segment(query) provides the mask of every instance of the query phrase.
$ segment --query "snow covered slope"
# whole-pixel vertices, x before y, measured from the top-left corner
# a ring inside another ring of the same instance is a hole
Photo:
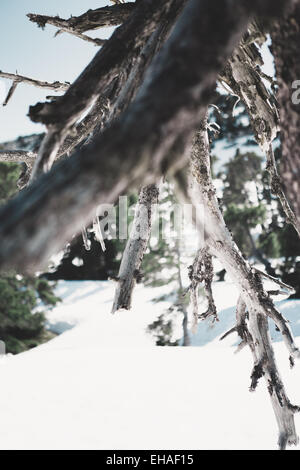
[[[138,286],[135,292],[133,311],[110,315],[114,286],[112,282],[59,282],[58,291],[65,302],[49,313],[49,324],[58,332],[64,332],[48,343],[22,354],[0,359],[1,386],[0,391],[0,449],[271,449],[276,448],[277,434],[276,423],[263,380],[254,394],[248,391],[252,362],[247,349],[235,356],[233,345],[237,339],[233,337],[219,343],[218,337],[234,323],[235,288],[229,283],[215,283],[214,288],[218,305],[222,305],[221,320],[213,330],[202,323],[193,339],[193,348],[172,347],[154,347],[152,338],[145,333],[145,328],[164,308],[163,303],[153,304],[150,300],[162,293],[162,289],[148,289]],[[300,405],[300,365],[290,372],[287,353],[282,342],[276,342],[275,347],[279,365],[292,401]],[[292,319],[296,335],[300,333],[300,301],[284,301],[279,307]],[[296,417],[299,433],[300,420]]]

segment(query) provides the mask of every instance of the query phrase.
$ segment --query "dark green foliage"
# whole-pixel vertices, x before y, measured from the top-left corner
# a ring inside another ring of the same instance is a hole
[[[234,238],[245,256],[256,258],[258,262],[263,263],[267,272],[272,275],[277,275],[296,289],[295,297],[300,297],[300,286],[299,263],[296,258],[300,256],[300,241],[293,227],[285,222],[285,217],[280,203],[271,193],[269,183],[269,174],[262,167],[262,159],[255,152],[242,152],[238,150],[233,158],[223,166],[222,171],[217,175],[224,183],[222,203],[226,222],[231,230]],[[211,108],[210,116],[220,127],[219,139],[224,139],[224,146],[235,144],[237,139],[242,137],[242,146],[246,151],[248,144],[255,145],[249,120],[242,104],[238,104],[239,112],[237,116],[233,116],[234,97],[228,97],[216,92],[215,104],[219,107],[221,114],[215,108]],[[247,192],[247,186],[248,182],[255,182],[258,202],[254,205],[249,199]],[[275,145],[274,153],[279,169],[282,160],[280,145]],[[253,236],[251,230],[261,225],[261,232],[256,240]],[[273,259],[272,264],[276,265],[276,272],[267,259]],[[214,146],[215,139],[212,139],[212,146]]]
[[[156,340],[156,346],[179,346],[179,341],[172,341],[173,329],[173,320],[169,314],[174,310],[170,309],[165,313],[159,316],[153,323],[148,326],[148,331],[153,334]]]
[[[224,215],[225,221],[227,225],[234,234],[234,238],[237,244],[246,256],[249,257],[253,252],[253,239],[250,230],[263,223],[266,215],[266,209],[263,205],[251,206],[245,205],[241,207],[236,204],[232,203],[227,206]]]
[[[249,190],[247,186],[250,182],[256,184],[256,196],[259,197],[259,186],[261,189],[261,182],[260,177],[262,169],[262,159],[253,152],[242,153],[237,149],[235,156],[224,165],[224,172],[221,176],[224,182],[223,197],[223,201],[224,217],[227,225],[232,232],[235,240],[239,247],[246,257],[252,256],[256,252],[257,248],[251,232],[251,230],[264,223],[266,216],[266,206],[264,202],[253,203],[249,195]]]
[[[270,231],[269,233],[262,233],[259,237],[259,247],[268,258],[279,258],[281,253],[281,246],[279,234],[275,232]]]
[[[167,223],[170,219],[171,229],[174,228],[174,215],[172,212],[169,220],[170,208],[175,206],[176,202],[172,189],[169,183],[165,183],[161,191],[159,199],[160,216],[159,219],[159,240],[148,249],[143,259],[142,266],[143,281],[145,285],[155,287],[169,284],[178,279],[178,263],[176,253],[176,249],[177,243],[176,236],[166,237],[166,233],[163,232],[163,225]]]
[[[156,344],[160,346],[178,346],[180,342],[173,339],[175,326],[183,316],[182,324],[187,318],[187,314],[186,310],[189,299],[189,295],[182,297],[183,288],[182,283],[181,267],[182,263],[182,249],[180,237],[180,227],[176,227],[174,213],[173,209],[177,202],[174,196],[172,185],[167,182],[165,182],[160,191],[159,205],[160,209],[159,226],[159,237],[154,247],[150,247],[144,257],[142,265],[143,284],[154,287],[166,285],[170,285],[171,291],[169,294],[153,300],[155,301],[168,300],[174,303],[148,327],[148,331],[152,333],[156,340]],[[168,227],[167,232],[163,228]]]
[[[43,342],[49,340],[53,335],[45,330],[45,317],[43,311],[46,306],[54,306],[60,299],[55,295],[53,290],[54,286],[44,279],[36,277],[21,276],[13,272],[8,273],[1,273],[0,280],[0,340],[5,341],[6,352],[15,354],[34,347]],[[17,192],[17,182],[22,169],[21,165],[12,163],[0,163],[0,203],[3,203]]]
[[[45,316],[40,307],[37,312],[40,301],[45,305],[54,305],[60,300],[54,294],[51,286],[44,280],[19,276],[14,273],[1,274],[0,283],[0,296],[1,300],[0,307],[0,339],[5,342],[7,352],[15,354],[33,347],[48,339],[52,336],[44,330]]]
[[[242,153],[237,149],[235,156],[224,165],[224,174],[225,172],[224,182],[223,203],[226,205],[231,203],[244,204],[249,202],[249,196],[245,183],[252,182],[258,183],[262,169],[262,158],[253,152]]]
[[[61,299],[54,294],[53,288],[53,284],[49,283],[46,279],[40,278],[35,278],[33,279],[32,280],[33,286],[36,291],[39,298],[45,305],[54,306],[58,303]]]
[[[22,169],[21,165],[16,163],[6,163],[0,162],[0,204],[2,204],[9,198],[14,195],[17,191],[17,182],[21,173]]]

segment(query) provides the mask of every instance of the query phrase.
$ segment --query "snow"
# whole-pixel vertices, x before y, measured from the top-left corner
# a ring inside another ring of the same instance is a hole
[[[277,426],[263,380],[255,393],[248,392],[252,361],[247,349],[235,356],[233,346],[237,340],[233,335],[220,342],[218,337],[234,324],[234,305],[238,294],[230,281],[214,283],[214,291],[221,320],[213,329],[202,323],[193,339],[193,347],[155,347],[151,336],[145,333],[146,326],[168,306],[167,302],[154,303],[150,300],[166,292],[165,288],[151,289],[138,285],[134,294],[134,307],[132,311],[110,314],[114,289],[114,282],[60,282],[56,291],[65,301],[49,313],[48,320],[52,330],[62,333],[48,343],[16,356],[6,356],[0,360],[1,385],[0,390],[0,449],[264,449],[276,449]],[[300,404],[300,368],[289,369],[288,354],[279,336],[273,331],[277,360],[292,402]],[[291,321],[296,335],[300,334],[299,310],[300,300],[278,302],[280,308]],[[300,433],[300,421],[297,415],[296,422]]]

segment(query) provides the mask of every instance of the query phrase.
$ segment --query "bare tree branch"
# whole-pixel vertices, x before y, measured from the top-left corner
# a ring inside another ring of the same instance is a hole
[[[30,21],[37,23],[38,26],[44,28],[48,23],[64,30],[68,29],[71,34],[75,32],[80,33],[105,27],[120,25],[129,18],[130,14],[132,13],[136,6],[135,2],[128,2],[130,3],[119,4],[111,6],[102,7],[94,10],[90,10],[79,16],[73,16],[67,20],[59,18],[58,16],[54,17],[30,13],[27,15]]]
[[[284,212],[286,216],[286,222],[292,224],[300,238],[300,219],[298,220],[291,207],[286,197],[281,179],[281,178],[278,172],[273,150],[272,146],[271,144],[267,153],[267,164],[266,168],[270,176],[270,180],[271,192],[279,199]]]
[[[62,31],[69,33],[83,40],[91,43],[97,46],[101,46],[107,41],[105,40],[96,38],[92,38],[82,33],[70,25],[69,21],[56,17],[47,16],[34,14],[27,14],[27,15],[31,22],[36,22],[39,26],[49,24],[57,27],[59,30],[57,34]]]
[[[258,68],[263,62],[257,47],[252,43],[249,44],[249,33],[243,40],[228,62],[220,77],[230,88],[233,94],[237,96],[242,100],[246,107],[257,142],[263,151],[267,156],[267,164],[266,168],[270,176],[270,180],[271,192],[279,199],[286,217],[286,222],[292,224],[300,238],[300,221],[298,221],[285,195],[276,163],[272,147],[272,142],[276,137],[279,130],[279,117],[276,99],[265,86]]]
[[[229,331],[236,330],[242,339],[242,348],[246,341],[252,352],[254,360],[254,367],[251,377],[251,390],[254,390],[260,377],[264,375],[279,428],[279,446],[284,449],[287,444],[292,445],[298,443],[294,420],[294,414],[300,408],[292,406],[287,396],[276,365],[272,346],[269,334],[267,318],[272,318],[282,333],[283,339],[292,357],[300,357],[300,353],[294,341],[286,322],[280,313],[276,310],[270,297],[264,291],[259,273],[253,273],[250,265],[244,259],[233,241],[225,223],[219,207],[214,187],[211,179],[209,145],[206,122],[205,121],[195,139],[191,160],[192,187],[190,191],[191,197],[194,204],[202,203],[205,209],[203,219],[199,219],[198,222],[201,232],[205,223],[206,241],[212,253],[217,256],[226,270],[234,281],[241,295],[237,310],[237,326]],[[249,326],[246,325],[245,308],[247,308],[249,319]]]
[[[82,121],[78,123],[73,131],[67,137],[57,152],[56,159],[64,155],[70,155],[74,148],[84,141],[93,131],[95,135],[99,134],[111,120],[116,118],[119,114],[127,108],[129,104],[135,96],[140,85],[144,77],[145,73],[155,54],[159,50],[169,33],[184,5],[186,0],[175,2],[172,9],[164,18],[163,24],[159,25],[146,44],[137,60],[132,57],[127,66],[128,70],[135,63],[125,87],[124,84],[124,74],[119,74],[107,87],[97,100],[91,110]],[[33,153],[31,165],[27,165],[27,173],[22,175],[19,186],[21,190],[28,183],[34,162],[38,154]],[[19,154],[20,162],[25,154],[24,152]],[[6,152],[11,157],[13,152]],[[16,152],[12,157],[16,159]],[[5,158],[4,154],[1,158]]]
[[[159,192],[158,188],[154,183],[141,189],[132,227],[132,231],[128,240],[123,254],[118,276],[118,284],[115,295],[112,311],[114,313],[120,309],[124,309],[128,310],[131,308],[132,294],[135,284],[140,273],[140,268],[148,243],[151,231],[153,212],[153,206],[158,203],[158,196]]]
[[[284,289],[290,293],[294,293],[294,288],[284,283],[279,279],[272,276],[268,274],[253,266],[252,269],[261,275],[261,276],[266,278],[277,284]]]
[[[0,71],[0,77],[3,78],[13,80],[14,82],[21,83],[25,83],[29,85],[32,85],[36,87],[49,89],[57,91],[65,91],[69,89],[70,84],[66,82],[64,83],[57,81],[51,83],[34,79],[17,74],[5,73],[7,72]]]
[[[58,251],[71,236],[92,220],[97,204],[113,202],[120,193],[134,186],[152,183],[170,168],[174,172],[184,166],[188,157],[187,152],[195,129],[199,124],[205,106],[209,104],[218,73],[242,35],[252,12],[253,3],[238,2],[233,10],[231,1],[203,0],[191,0],[186,8],[169,40],[152,64],[148,79],[129,109],[91,144],[83,148],[68,160],[60,163],[49,173],[43,176],[34,184],[0,210],[0,266],[16,265],[21,269],[34,269],[46,262],[50,255]],[[169,154],[169,150],[174,144],[177,140],[179,151]],[[214,41],[207,41],[207,37],[214,30]],[[268,7],[274,9],[274,1]]]
[[[34,152],[17,150],[10,151],[4,150],[0,150],[0,161],[3,162],[19,162],[32,163],[35,161],[36,155]]]
[[[56,81],[52,83],[47,82],[33,79],[17,74],[13,74],[0,71],[0,77],[3,78],[8,79],[13,81],[12,85],[4,102],[2,106],[6,106],[11,98],[17,87],[21,83],[32,85],[36,87],[49,89],[57,91],[66,91],[69,87],[69,83],[63,83]]]
[[[117,76],[121,73],[127,79],[131,69],[127,69],[128,62],[139,55],[145,43],[156,29],[157,25],[172,5],[177,4],[177,0],[168,0],[162,3],[155,0],[141,0],[132,14],[126,22],[118,28],[88,66],[81,74],[63,97],[53,103],[39,104],[30,108],[29,115],[34,122],[41,122],[47,125],[48,132],[41,146],[39,154],[33,173],[33,177],[50,169],[60,146],[71,128],[89,106],[93,104],[104,88]]]
[[[191,282],[189,289],[191,293],[191,297],[193,309],[193,331],[195,331],[197,326],[198,320],[204,320],[212,316],[212,322],[218,321],[217,312],[212,293],[213,270],[212,259],[211,255],[207,246],[199,250],[192,265],[189,268],[189,278]],[[203,283],[208,304],[207,309],[204,313],[199,314],[198,299],[198,291],[200,283]]]

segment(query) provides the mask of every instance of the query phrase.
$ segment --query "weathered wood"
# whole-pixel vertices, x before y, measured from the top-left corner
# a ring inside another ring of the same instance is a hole
[[[31,22],[35,22],[39,27],[44,28],[48,24],[67,30],[73,34],[73,32],[82,33],[92,30],[95,30],[103,27],[116,26],[121,24],[128,19],[136,6],[136,2],[129,2],[127,3],[103,7],[92,10],[91,9],[79,16],[73,16],[66,20],[58,17],[30,13],[27,15]]]
[[[149,225],[146,234],[146,238],[133,239],[129,238],[122,259],[118,279],[118,285],[116,291],[113,307],[113,313],[119,309],[131,309],[132,295],[135,284],[136,275],[140,268],[150,236],[151,230],[152,205],[157,203],[158,193],[158,187],[155,185],[150,185],[142,188],[139,197],[139,201],[143,201],[148,207],[148,217]],[[110,119],[118,117],[120,113],[126,109],[135,96],[140,85],[144,77],[145,73],[155,54],[161,47],[183,7],[186,1],[181,1],[174,4],[172,9],[165,17],[163,23],[158,26],[157,30],[153,33],[137,61],[122,92],[116,101],[111,114]],[[138,217],[144,217],[144,211],[137,211],[134,220],[134,227],[145,224],[143,220],[138,220]],[[184,331],[187,327],[187,315],[185,315],[184,322]],[[157,194],[155,197],[155,190],[156,188]]]
[[[45,26],[46,23],[59,28],[58,33],[57,31],[56,36],[62,32],[66,32],[75,36],[83,40],[93,44],[96,46],[101,46],[107,41],[102,39],[97,38],[93,38],[84,34],[75,28],[71,26],[68,20],[65,20],[58,17],[54,17],[43,15],[31,14],[27,14],[30,21],[35,22],[40,26],[41,25]]]
[[[267,317],[272,318],[282,334],[283,339],[291,356],[299,358],[300,354],[299,350],[295,344],[287,323],[276,309],[272,301],[263,288],[259,274],[253,272],[249,264],[242,256],[234,242],[226,226],[221,212],[218,203],[210,172],[210,163],[209,146],[206,123],[204,122],[195,139],[191,159],[192,185],[190,191],[191,197],[194,204],[204,204],[204,218],[197,221],[202,232],[205,223],[206,242],[213,254],[217,256],[235,283],[240,293],[242,303],[239,307],[239,319],[236,329],[241,337],[242,341],[247,341],[254,356],[254,369],[251,377],[252,381],[251,389],[255,389],[259,378],[264,375],[279,428],[279,442],[280,448],[284,448],[287,444],[297,444],[298,438],[295,430],[294,413],[299,411],[298,407],[293,407],[288,399],[276,365],[272,346],[268,330]],[[245,319],[243,304],[247,307],[249,318],[249,332],[252,337],[246,336],[247,329],[241,329],[242,323]]]
[[[118,195],[133,186],[149,184],[156,180],[169,169],[175,171],[184,166],[188,158],[187,152],[195,129],[201,120],[203,106],[208,105],[217,75],[240,38],[247,24],[250,12],[238,3],[233,12],[231,1],[205,1],[193,0],[186,8],[169,40],[153,62],[149,78],[126,113],[106,130],[90,145],[83,148],[66,161],[60,163],[50,172],[39,179],[0,211],[0,265],[16,265],[22,270],[42,266],[54,252],[59,251],[70,238],[93,219],[97,205],[102,202],[109,203],[115,201]],[[169,150],[176,141],[180,151],[169,154]],[[205,39],[212,31],[216,31],[213,42]],[[199,56],[206,59],[198,61]]]
[[[141,188],[138,203],[135,214],[131,233],[127,242],[122,258],[118,275],[118,284],[115,295],[112,311],[114,314],[117,310],[124,309],[129,310],[131,306],[133,290],[140,272],[140,267],[150,238],[153,214],[153,208],[158,202],[158,197],[159,191],[157,185],[153,184]]]
[[[266,87],[264,83],[260,72],[259,67],[263,62],[257,47],[253,42],[257,37],[252,38],[248,33],[229,60],[220,77],[230,88],[232,91],[244,104],[248,113],[255,138],[258,144],[267,157],[267,164],[266,168],[270,176],[270,185],[271,191],[279,200],[286,216],[286,222],[292,224],[300,237],[300,219],[298,221],[286,197],[273,153],[272,142],[277,136],[279,129],[279,116],[277,106],[276,98]]]
[[[283,185],[282,180],[278,171],[273,149],[271,144],[267,153],[267,164],[266,168],[270,176],[270,185],[272,194],[278,197],[286,217],[286,222],[291,224],[294,228],[300,238],[300,217],[298,220],[285,194]]]
[[[94,103],[104,88],[108,86],[115,77],[122,74],[126,80],[131,70],[128,66],[128,61],[138,57],[145,43],[155,30],[159,22],[176,0],[168,0],[162,3],[157,0],[141,0],[132,14],[124,24],[117,29],[78,78],[71,86],[64,96],[52,103],[40,104],[30,108],[29,115],[34,122],[41,122],[47,125],[48,132],[41,146],[33,172],[32,178],[50,169],[58,151],[71,127],[75,124],[85,110]]]
[[[0,161],[3,162],[23,162],[33,164],[35,160],[36,156],[36,153],[30,151],[14,150],[0,150]]]
[[[280,133],[282,148],[281,172],[285,187],[285,191],[294,210],[299,224],[300,224],[300,105],[298,100],[299,96],[298,92],[299,88],[300,72],[299,50],[300,38],[300,6],[299,2],[293,2],[291,9],[288,12],[287,16],[275,22],[271,31],[272,43],[272,50],[275,62],[278,87],[277,98],[279,104],[280,126],[281,131]],[[294,92],[296,95],[296,101],[292,99]],[[292,87],[296,81],[297,88]]]
[[[110,101],[110,106],[103,118],[99,120],[91,140],[92,142],[102,130],[113,120],[119,117],[120,114],[126,110],[135,97],[144,79],[149,66],[154,58],[155,54],[159,51],[169,35],[171,30],[188,0],[175,0],[172,5],[172,8],[165,14],[163,19],[145,44],[140,54],[137,58],[133,58],[127,65],[127,69],[131,70],[126,81],[127,76],[123,74],[119,74],[116,81],[114,96]]]
[[[34,86],[40,88],[44,88],[57,91],[65,91],[69,89],[70,84],[66,82],[64,83],[57,81],[52,82],[52,83],[35,79],[28,77],[22,75],[9,73],[1,71],[0,72],[0,77],[3,78],[11,80],[18,83],[23,83]]]
[[[212,293],[213,270],[212,257],[209,251],[209,246],[205,246],[199,249],[197,254],[193,263],[189,268],[189,278],[191,282],[189,289],[191,294],[191,298],[193,317],[193,330],[195,333],[199,318],[202,321],[212,316],[212,322],[218,321],[217,310],[214,301]],[[208,305],[206,311],[200,314],[198,304],[198,291],[200,283],[204,284],[205,293]]]
[[[10,88],[6,98],[3,103],[3,107],[7,105],[14,93],[19,83],[23,83],[35,86],[36,87],[49,89],[57,91],[66,91],[69,87],[69,83],[62,83],[58,81],[51,83],[34,79],[17,74],[13,74],[0,71],[0,77],[11,80],[13,82]]]

